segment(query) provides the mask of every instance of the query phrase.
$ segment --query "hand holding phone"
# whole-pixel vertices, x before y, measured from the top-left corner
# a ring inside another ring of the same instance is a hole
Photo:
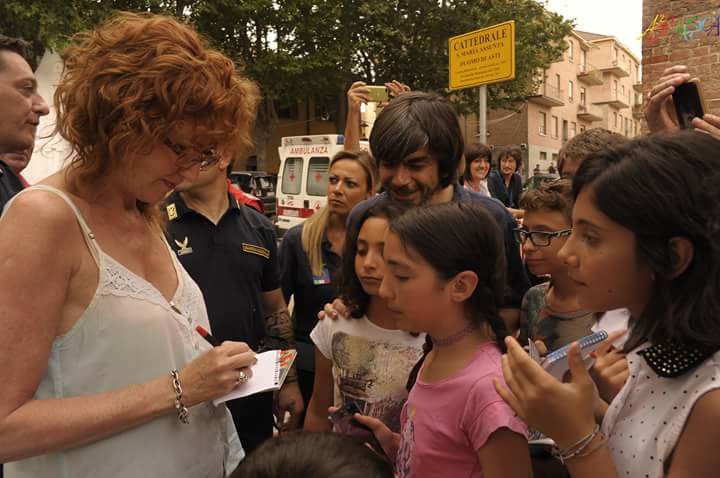
[[[360,423],[354,419],[354,414],[363,414],[355,401],[347,401],[344,405],[330,415],[329,419],[332,423],[334,432],[352,436],[365,443],[369,443],[378,454],[385,455],[382,447],[370,428]]]
[[[389,97],[388,88],[385,86],[369,85],[365,87],[369,90],[369,98],[371,102],[383,103],[389,101]]]
[[[698,78],[694,78],[675,87],[672,97],[679,126],[683,129],[693,129],[692,120],[695,118],[703,118],[706,110],[702,96],[700,84]]]

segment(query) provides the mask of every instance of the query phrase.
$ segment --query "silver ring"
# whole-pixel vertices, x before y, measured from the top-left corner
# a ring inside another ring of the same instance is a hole
[[[238,379],[236,381],[237,384],[240,385],[246,383],[249,379],[249,378],[246,373],[242,370],[240,370],[238,375]]]

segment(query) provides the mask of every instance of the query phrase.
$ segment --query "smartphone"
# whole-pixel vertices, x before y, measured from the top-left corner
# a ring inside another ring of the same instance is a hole
[[[376,452],[384,456],[384,452],[380,444],[371,430],[366,426],[356,421],[353,416],[357,413],[363,414],[355,401],[346,401],[346,403],[336,411],[329,416],[329,419],[333,425],[333,431],[354,437],[363,442],[371,445]]]
[[[387,87],[383,86],[368,85],[366,87],[369,91],[370,102],[385,102],[389,101],[389,95]]]
[[[700,85],[699,79],[695,78],[676,87],[672,95],[673,100],[679,125],[683,129],[692,129],[692,120],[697,117],[703,118],[705,110]]]

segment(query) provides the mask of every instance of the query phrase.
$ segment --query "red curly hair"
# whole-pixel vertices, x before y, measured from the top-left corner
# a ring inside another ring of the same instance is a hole
[[[123,12],[115,15],[94,30],[75,35],[63,55],[64,71],[54,96],[57,118],[56,130],[72,146],[69,181],[75,186],[93,182],[118,169],[130,154],[152,150],[153,145],[163,141],[170,131],[184,123],[203,127],[202,142],[232,153],[246,152],[251,146],[252,127],[260,95],[256,84],[240,75],[232,60],[208,46],[208,42],[189,26],[167,16]]]

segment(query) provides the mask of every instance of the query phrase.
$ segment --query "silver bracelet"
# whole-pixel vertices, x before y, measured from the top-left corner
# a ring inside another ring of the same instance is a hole
[[[563,450],[559,449],[557,446],[553,447],[552,453],[554,457],[560,460],[563,464],[570,459],[581,454],[589,445],[600,432],[600,428],[598,424],[596,424],[591,432],[569,447]]]
[[[172,380],[172,384],[175,394],[175,406],[179,421],[184,424],[190,424],[189,416],[190,416],[188,408],[183,404],[182,397],[182,393],[183,394],[179,377],[179,374],[177,370],[172,370],[170,373]]]

